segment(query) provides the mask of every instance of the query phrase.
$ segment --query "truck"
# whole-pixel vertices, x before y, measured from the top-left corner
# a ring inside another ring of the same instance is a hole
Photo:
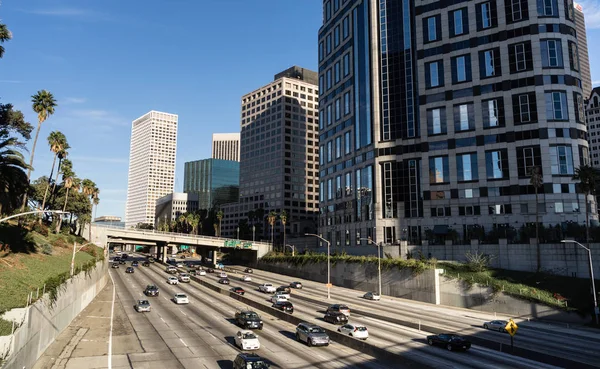
[[[270,283],[263,283],[265,284],[261,284],[258,288],[259,291],[265,293],[274,293],[276,292],[276,288]]]

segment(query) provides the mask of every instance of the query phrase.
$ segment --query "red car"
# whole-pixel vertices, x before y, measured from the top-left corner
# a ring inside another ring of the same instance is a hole
[[[230,291],[240,295],[244,295],[245,293],[244,289],[240,287],[234,287],[230,289]]]

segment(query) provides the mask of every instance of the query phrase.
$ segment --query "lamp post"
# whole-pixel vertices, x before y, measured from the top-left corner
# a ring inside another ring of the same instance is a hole
[[[328,301],[330,298],[330,291],[331,287],[330,276],[330,241],[327,240],[320,236],[316,234],[305,233],[305,236],[313,236],[319,238],[319,239],[327,244],[327,295]]]
[[[594,308],[595,320],[596,324],[600,323],[598,319],[599,315],[599,310],[597,300],[593,270],[593,266],[591,253],[591,249],[578,242],[574,240],[563,240],[560,242],[565,243],[573,243],[578,245],[586,250],[587,250],[589,259],[590,275],[592,286],[593,300],[594,304]]]
[[[237,237],[238,241],[240,238],[239,234],[240,230],[240,228],[238,225],[237,230]]]
[[[253,243],[255,240],[255,225],[253,225],[252,228],[253,235],[252,237]]]
[[[369,237],[370,238],[360,238],[360,240],[365,240],[369,243],[377,246],[378,258],[378,281],[379,295],[381,296],[382,291],[381,272],[381,254],[380,249],[381,243],[379,243],[379,244],[375,242]]]
[[[59,210],[36,210],[34,211],[24,212],[10,216],[0,219],[0,223],[8,220],[14,218],[19,217],[24,215],[40,213],[50,213],[63,214],[67,214],[70,212]]]
[[[295,256],[295,246],[293,245],[286,244],[285,247],[290,247],[292,250],[292,256]]]
[[[78,243],[74,242],[73,249],[71,264],[70,271],[70,276],[72,277],[74,273],[74,266],[75,256],[77,252],[78,252],[84,247],[88,245],[96,245],[93,243],[87,243],[77,248],[77,244]]]

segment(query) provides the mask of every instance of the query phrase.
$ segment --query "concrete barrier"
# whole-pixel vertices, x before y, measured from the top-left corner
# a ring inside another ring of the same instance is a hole
[[[95,268],[88,272],[82,272],[59,287],[60,291],[57,299],[53,305],[49,302],[48,294],[27,308],[23,323],[10,337],[10,352],[2,369],[16,369],[31,368],[46,349],[56,338],[72,321],[96,296],[105,286],[108,280],[108,262],[102,261],[97,263]]]

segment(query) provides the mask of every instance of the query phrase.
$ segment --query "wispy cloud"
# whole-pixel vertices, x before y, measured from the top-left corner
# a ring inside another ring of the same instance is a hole
[[[26,9],[19,9],[21,12],[34,15],[55,17],[72,18],[79,20],[107,21],[112,19],[111,17],[105,14],[95,11],[89,9],[79,8],[67,8],[48,8]]]
[[[73,156],[69,158],[74,162],[76,161],[79,162],[87,162],[102,163],[123,164],[127,164],[128,162],[128,158],[109,157],[93,156]]]
[[[596,86],[600,85],[600,80],[596,80],[591,82],[592,84],[592,86]]]
[[[68,112],[66,117],[69,119],[75,120],[79,122],[84,122],[86,121],[96,123],[100,125],[107,125],[128,126],[131,124],[130,121],[124,118],[119,115],[109,111],[98,109],[76,109]]]
[[[20,80],[19,80],[0,80],[0,83],[15,84],[20,84],[24,82]]]
[[[600,2],[597,0],[578,0],[575,2],[581,5],[585,19],[586,29],[600,29]],[[588,39],[588,44],[590,41]]]
[[[72,97],[68,97],[64,99],[63,98],[60,102],[63,104],[81,104],[86,102],[88,100],[84,98]]]

